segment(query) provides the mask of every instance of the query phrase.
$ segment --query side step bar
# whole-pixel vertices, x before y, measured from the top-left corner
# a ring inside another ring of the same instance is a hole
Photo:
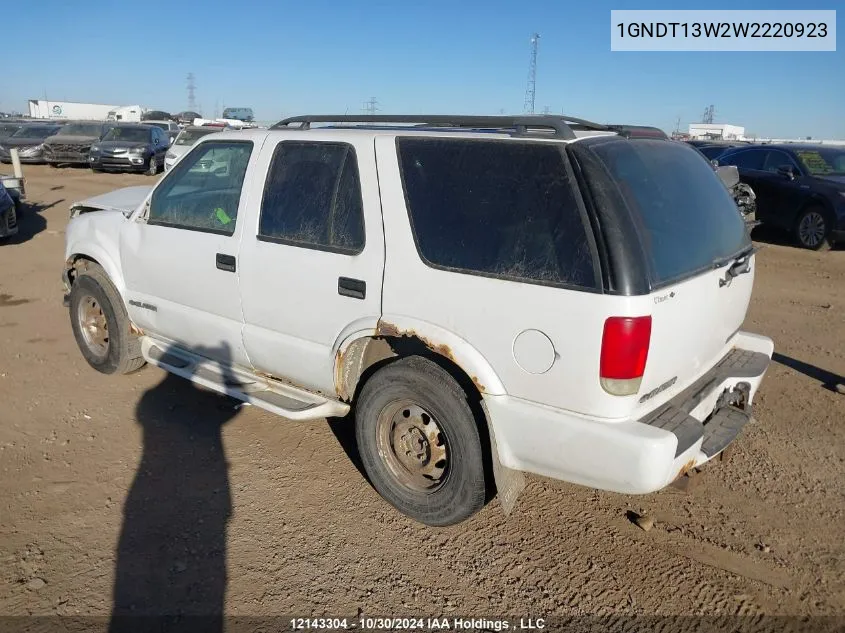
[[[349,405],[239,368],[230,367],[145,336],[141,338],[141,352],[147,362],[204,387],[249,403],[291,420],[306,420],[345,416],[350,410]]]

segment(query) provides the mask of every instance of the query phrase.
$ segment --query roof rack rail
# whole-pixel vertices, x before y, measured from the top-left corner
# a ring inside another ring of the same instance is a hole
[[[527,136],[530,130],[551,130],[555,138],[575,139],[574,130],[615,131],[604,125],[564,115],[518,115],[514,116],[456,115],[304,115],[287,118],[271,126],[272,130],[290,128],[295,124],[299,124],[295,129],[309,130],[312,123],[400,124],[416,124],[420,126],[466,128],[509,129],[514,136]]]

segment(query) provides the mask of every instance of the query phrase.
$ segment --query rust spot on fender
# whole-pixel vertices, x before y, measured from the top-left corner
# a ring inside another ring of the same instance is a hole
[[[134,335],[140,336],[144,336],[144,331],[136,325],[134,323],[130,322],[129,329],[130,333]]]
[[[335,361],[334,382],[335,392],[337,396],[343,400],[347,397],[345,393],[343,377],[343,370],[344,356],[342,350],[338,348]]]
[[[679,471],[675,479],[679,479],[683,477],[689,473],[695,468],[696,462],[694,458],[683,465]]]
[[[433,342],[413,330],[403,330],[394,324],[380,319],[377,325],[376,332],[376,336],[387,337],[412,337],[422,342],[427,348],[436,353],[447,358],[463,369],[455,357],[453,352],[447,344]],[[477,377],[472,376],[471,380],[480,392],[484,392],[484,385],[479,381]]]

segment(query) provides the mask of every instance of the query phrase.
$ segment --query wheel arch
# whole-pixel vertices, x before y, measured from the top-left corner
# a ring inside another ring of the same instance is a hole
[[[122,298],[124,298],[125,286],[120,268],[108,255],[104,249],[94,245],[81,249],[69,249],[70,254],[65,261],[64,278],[69,290],[81,270],[91,264],[96,264],[102,268]]]

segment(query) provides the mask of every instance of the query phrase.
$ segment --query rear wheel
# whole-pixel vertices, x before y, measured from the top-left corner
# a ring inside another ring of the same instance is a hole
[[[482,447],[477,423],[464,392],[453,377],[433,362],[418,356],[412,356],[392,363],[376,372],[363,387],[356,406],[356,440],[364,467],[375,489],[389,502],[406,515],[427,525],[442,526],[458,523],[480,510],[485,502],[485,474]]]
[[[71,288],[69,310],[74,337],[86,361],[95,369],[105,374],[125,374],[135,371],[144,365],[138,337],[130,332],[130,323],[120,295],[103,270],[97,266],[91,266],[77,277]]]
[[[829,237],[831,228],[828,218],[827,210],[820,206],[810,206],[803,210],[797,218],[794,230],[795,236],[798,242],[802,247],[813,250],[827,250],[830,246],[830,241]]]

